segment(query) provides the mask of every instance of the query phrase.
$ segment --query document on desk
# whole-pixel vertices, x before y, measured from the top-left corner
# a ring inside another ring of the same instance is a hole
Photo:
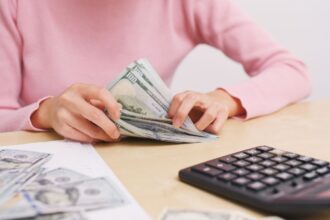
[[[0,147],[0,219],[33,219],[44,220],[48,219],[67,220],[106,220],[110,219],[123,220],[148,220],[150,219],[124,187],[109,167],[98,154],[91,145],[67,141],[52,141],[48,142],[44,142],[10,146],[4,146]]]

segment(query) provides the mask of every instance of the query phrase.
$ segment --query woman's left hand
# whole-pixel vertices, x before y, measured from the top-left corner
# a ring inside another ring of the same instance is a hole
[[[241,104],[239,100],[231,96],[224,90],[219,89],[208,93],[203,93],[188,91],[175,95],[172,101],[168,112],[168,116],[172,119],[174,127],[181,127],[186,118],[187,118],[189,115],[195,124],[196,128],[202,131],[206,131],[211,133],[218,134],[224,124],[229,117],[244,114],[245,111]]]

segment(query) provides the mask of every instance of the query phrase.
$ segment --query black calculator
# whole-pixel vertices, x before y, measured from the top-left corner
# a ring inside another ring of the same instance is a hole
[[[266,146],[259,146],[198,164],[180,171],[179,176],[182,181],[213,193],[270,213],[286,216],[312,214],[330,210],[330,167],[329,162],[294,153],[281,150]]]

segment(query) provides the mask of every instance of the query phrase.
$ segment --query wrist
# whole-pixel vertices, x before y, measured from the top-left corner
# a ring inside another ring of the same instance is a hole
[[[48,98],[44,100],[39,104],[39,108],[31,115],[31,122],[33,126],[39,129],[47,129],[51,128],[51,126],[49,118],[50,118],[49,115],[51,102],[53,98]]]
[[[222,89],[217,89],[213,91],[208,93],[208,95],[209,95],[217,101],[224,104],[228,107],[229,113],[229,117],[237,116],[241,115],[246,114],[246,112],[242,105],[240,100],[239,99],[232,96],[229,93]]]

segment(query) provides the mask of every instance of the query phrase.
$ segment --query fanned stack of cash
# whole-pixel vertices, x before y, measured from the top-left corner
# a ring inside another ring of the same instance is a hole
[[[51,158],[50,154],[35,152],[10,149],[0,150],[0,197],[1,201],[0,208],[0,219],[33,219],[44,220],[48,219],[67,220],[81,220],[85,219],[83,211],[119,206],[125,204],[127,201],[123,195],[114,186],[108,179],[100,177],[98,178],[91,178],[83,174],[64,168],[59,168],[52,170],[46,171],[41,166]]]
[[[252,217],[241,212],[236,211],[224,210],[212,211],[190,210],[186,210],[182,209],[184,210],[168,210],[164,213],[160,219],[161,220],[258,220],[256,219],[265,220],[285,220],[281,218],[274,216],[262,218],[258,218]]]
[[[192,143],[218,139],[218,137],[205,132],[198,131],[189,117],[187,118],[181,128],[176,128],[172,126],[171,120],[166,116],[173,96],[165,84],[146,59],[142,59],[130,64],[119,77],[110,84],[107,88],[122,106],[121,118],[115,122],[123,136],[129,136],[153,139],[170,142],[185,143]]]

